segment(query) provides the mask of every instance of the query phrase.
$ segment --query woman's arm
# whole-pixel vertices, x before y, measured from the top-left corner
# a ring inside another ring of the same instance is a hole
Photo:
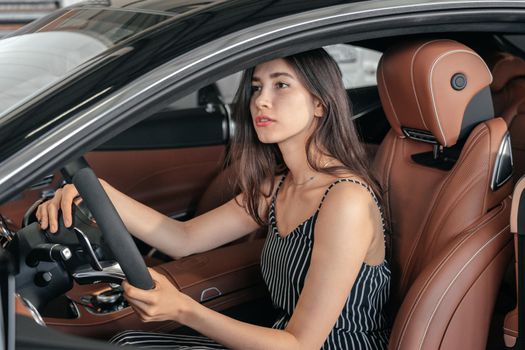
[[[105,189],[130,233],[150,245],[175,258],[179,258],[192,254],[209,250],[227,243],[256,230],[259,226],[239,204],[234,199],[210,211],[188,221],[181,222],[170,218],[120,192],[108,184],[104,183]],[[242,204],[242,194],[237,196],[237,201]]]
[[[315,243],[313,249],[311,262],[302,292],[290,322],[285,330],[276,330],[243,323],[222,315],[203,306],[181,293],[163,276],[157,273],[152,273],[157,287],[151,291],[143,291],[132,287],[127,283],[123,285],[127,297],[133,307],[145,321],[175,320],[192,328],[232,349],[319,349],[326,339],[340,314],[371,244],[373,235],[381,226],[378,210],[366,189],[351,183],[341,183],[326,197],[323,208],[319,214],[315,229]]]
[[[237,202],[233,199],[221,206],[189,221],[181,222],[170,218],[122,193],[101,179],[102,185],[130,233],[150,245],[173,257],[178,258],[217,247],[241,237],[256,230],[259,226],[244,209],[237,203],[242,203],[242,194],[237,197]],[[37,210],[36,215],[43,230],[49,228],[52,233],[57,232],[58,228],[58,210],[61,208],[65,226],[70,226],[72,222],[71,206],[78,193],[74,185],[67,185],[57,191],[54,198],[40,205]],[[267,205],[261,205],[264,209]]]

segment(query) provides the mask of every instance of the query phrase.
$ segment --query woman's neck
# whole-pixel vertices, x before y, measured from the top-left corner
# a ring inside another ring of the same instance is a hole
[[[304,144],[278,144],[285,163],[289,171],[291,181],[296,185],[304,184],[314,179],[311,177],[315,177],[317,172],[311,168],[308,162]]]

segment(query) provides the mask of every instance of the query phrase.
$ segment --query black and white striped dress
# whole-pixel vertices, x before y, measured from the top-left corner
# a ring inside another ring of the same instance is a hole
[[[261,256],[261,266],[263,277],[267,285],[274,305],[279,311],[280,315],[272,328],[284,329],[291,317],[302,290],[309,267],[314,240],[314,227],[320,209],[326,196],[335,185],[343,181],[352,182],[364,186],[371,194],[378,205],[378,201],[369,187],[354,179],[339,179],[332,183],[327,189],[315,213],[284,238],[280,236],[276,226],[275,205],[277,195],[285,176],[280,181],[269,208],[269,231]],[[384,311],[389,296],[390,286],[390,271],[386,261],[379,265],[371,266],[363,263],[343,309],[335,325],[322,348],[331,350],[360,349],[368,349],[379,350],[387,348],[389,331]],[[112,338],[110,342],[121,345],[131,345],[146,348],[185,350],[227,349],[206,337],[133,331],[125,331]]]
[[[261,264],[263,277],[268,287],[274,304],[280,311],[281,315],[274,324],[273,328],[284,329],[292,315],[302,290],[309,267],[314,240],[314,228],[318,214],[325,198],[334,186],[342,182],[353,182],[366,188],[371,194],[378,205],[377,198],[368,186],[354,179],[339,179],[333,182],[327,189],[315,213],[283,238],[279,235],[276,222],[275,205],[277,195],[284,178],[283,176],[278,186],[269,210],[269,233],[262,251]],[[386,260],[379,265],[371,266],[363,263],[343,309],[335,325],[321,349],[387,349],[389,332],[387,319],[384,311],[389,298],[391,273]]]

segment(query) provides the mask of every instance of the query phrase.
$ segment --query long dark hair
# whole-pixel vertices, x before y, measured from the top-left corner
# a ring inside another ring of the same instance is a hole
[[[370,173],[366,154],[351,117],[351,112],[340,69],[334,59],[322,48],[289,56],[284,58],[291,66],[306,89],[323,104],[325,115],[317,119],[317,124],[314,131],[306,143],[307,160],[311,168],[319,172],[335,175],[350,172],[365,181],[381,201],[382,195],[379,183]],[[251,86],[254,68],[249,68],[244,73],[234,100],[233,117],[235,128],[229,158],[236,168],[236,186],[244,195],[244,200],[241,204],[258,224],[263,225],[268,222],[259,215],[263,197],[269,198],[275,186],[275,176],[284,173],[287,169],[277,144],[265,144],[259,141],[253,126],[250,112]],[[317,158],[318,153],[338,160],[343,164],[339,166],[322,167]],[[268,193],[263,193],[262,186],[269,178],[271,182]],[[311,152],[315,147],[319,152]]]

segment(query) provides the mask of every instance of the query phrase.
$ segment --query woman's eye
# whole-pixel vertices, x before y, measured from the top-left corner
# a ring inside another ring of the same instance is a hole
[[[277,88],[281,89],[289,87],[289,84],[282,82],[278,82],[276,85]]]
[[[251,87],[251,91],[252,93],[257,92],[261,90],[261,86],[253,85]]]

